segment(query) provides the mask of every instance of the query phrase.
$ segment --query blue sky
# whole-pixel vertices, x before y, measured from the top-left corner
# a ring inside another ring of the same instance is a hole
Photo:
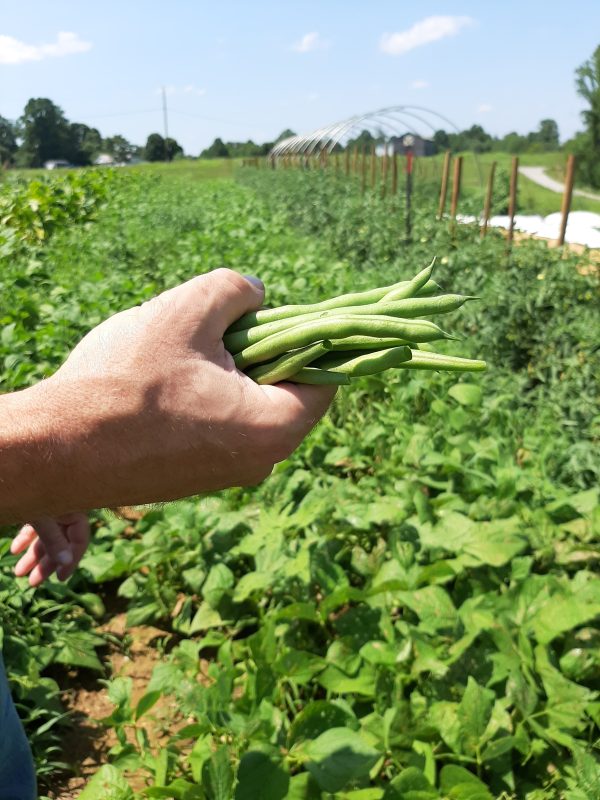
[[[121,134],[142,145],[150,132],[162,130],[160,86],[167,86],[170,133],[194,156],[217,136],[227,140],[271,140],[288,126],[300,133],[354,114],[396,104],[423,105],[448,117],[461,129],[477,122],[494,134],[532,131],[544,117],[556,118],[563,140],[582,127],[579,114],[583,106],[575,92],[574,71],[600,43],[600,1],[574,0],[566,4],[555,0],[502,0],[409,3],[389,0],[266,1],[142,0],[104,0],[103,4],[70,0],[30,0],[16,4],[3,1],[0,19],[0,115],[17,119],[29,97],[48,97],[62,107],[69,119],[98,127],[103,135]]]

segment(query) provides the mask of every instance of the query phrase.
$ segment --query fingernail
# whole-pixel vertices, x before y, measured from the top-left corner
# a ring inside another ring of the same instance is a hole
[[[70,550],[63,550],[58,553],[56,557],[57,562],[62,565],[67,566],[73,563],[73,558],[72,554]]]
[[[264,291],[264,285],[262,281],[258,278],[254,276],[247,275],[242,276],[249,282],[257,288],[262,291]]]

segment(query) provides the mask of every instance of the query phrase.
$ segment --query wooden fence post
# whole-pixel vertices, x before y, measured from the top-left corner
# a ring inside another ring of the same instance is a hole
[[[371,189],[374,190],[376,183],[376,156],[375,145],[371,145]]]
[[[398,172],[397,153],[393,151],[392,156],[392,186],[391,190],[394,197],[397,193],[398,183]]]
[[[384,143],[384,152],[382,162],[382,184],[381,195],[382,199],[386,197],[387,186],[388,164],[388,152],[387,143]]]
[[[366,188],[367,159],[367,150],[366,145],[362,145],[361,162],[361,191],[364,195]]]
[[[447,195],[449,176],[451,157],[450,151],[446,151],[443,164],[442,179],[440,192],[440,196],[438,212],[438,218],[440,221],[443,217],[445,210]]]
[[[345,175],[347,176],[349,175],[350,167],[350,151],[348,147],[346,147],[345,154]]]
[[[510,181],[509,206],[509,227],[507,243],[509,248],[512,246],[514,235],[514,219],[516,211],[517,199],[518,174],[519,158],[515,155],[512,160],[512,165]]]
[[[463,156],[459,156],[455,159],[451,203],[451,209],[450,214],[453,224],[456,218],[456,217],[460,192]]]
[[[558,242],[559,247],[564,245],[572,197],[574,178],[575,156],[571,153],[568,157],[564,192],[563,195],[561,212],[562,216],[560,232]]]
[[[483,225],[481,231],[481,236],[485,238],[487,231],[488,225],[491,213],[492,198],[496,166],[497,162],[493,161],[491,166],[485,199],[483,219]]]

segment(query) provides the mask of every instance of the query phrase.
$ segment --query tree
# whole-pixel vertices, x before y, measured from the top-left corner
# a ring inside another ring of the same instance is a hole
[[[229,152],[227,147],[224,143],[221,138],[217,137],[209,148],[207,148],[201,152],[200,157],[203,158],[223,158],[229,156]]]
[[[129,142],[126,138],[121,135],[115,135],[115,136],[107,138],[102,141],[102,150],[113,157],[115,161],[123,163],[128,161],[134,156],[138,155],[140,151],[139,147]]]
[[[297,135],[293,130],[289,129],[285,129],[285,130],[281,132],[279,136],[276,138],[275,143],[277,143],[285,139],[290,138]]]
[[[556,121],[552,119],[543,119],[540,123],[537,135],[537,140],[545,150],[551,151],[559,149],[559,130]]]
[[[81,123],[71,123],[68,127],[68,134],[69,148],[67,158],[72,164],[84,166],[91,164],[101,151],[102,147],[102,139],[98,130]]]
[[[576,87],[578,93],[589,106],[581,113],[586,127],[584,132],[576,137],[574,145],[577,157],[578,174],[587,183],[596,188],[600,188],[600,46],[598,46],[590,59],[583,63],[576,71]]]
[[[152,162],[157,161],[164,161],[166,157],[165,142],[164,138],[159,133],[153,133],[148,136],[144,150],[145,159]]]
[[[463,148],[478,153],[489,152],[492,148],[493,139],[491,135],[484,130],[480,125],[474,124],[467,130],[463,131],[461,135],[464,141]]]
[[[433,141],[437,151],[444,151],[450,148],[450,142],[448,134],[445,130],[441,129],[434,132]]]
[[[0,115],[0,166],[5,163],[12,163],[14,155],[18,147],[16,139],[16,134],[14,125],[8,120]]]
[[[41,167],[45,161],[53,159],[67,159],[69,155],[70,143],[70,137],[69,124],[62,110],[50,100],[45,98],[38,98],[29,100],[19,121],[22,138],[22,143],[18,151],[18,161],[22,166],[33,167]]]
[[[178,155],[183,155],[183,149],[175,139],[169,137],[164,140],[164,148],[166,160],[171,161]]]
[[[526,150],[528,143],[527,138],[513,131],[505,135],[497,144],[497,149],[502,152],[507,152],[513,154],[518,154],[523,152]]]

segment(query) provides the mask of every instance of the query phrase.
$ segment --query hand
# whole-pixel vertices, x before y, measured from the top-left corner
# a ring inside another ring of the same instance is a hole
[[[275,463],[288,457],[327,409],[336,391],[330,387],[285,384],[261,387],[237,370],[222,341],[225,330],[244,313],[261,307],[264,297],[263,287],[229,270],[221,269],[193,279],[141,305],[111,317],[84,337],[55,375],[21,394],[25,397],[6,396],[6,419],[18,425],[30,424],[32,429],[18,430],[5,448],[4,464],[14,465],[12,486],[6,476],[4,488],[0,485],[0,515],[24,518],[55,517],[75,510],[159,502],[233,486],[254,485],[269,475]],[[2,422],[0,414],[0,442],[2,446]]]
[[[25,524],[14,538],[11,545],[11,552],[15,555],[26,551],[15,567],[15,574],[18,578],[29,574],[29,585],[35,588],[55,572],[60,581],[65,581],[71,575],[79,563],[89,543],[90,529],[87,516],[77,513],[55,518],[43,518],[32,524]]]

